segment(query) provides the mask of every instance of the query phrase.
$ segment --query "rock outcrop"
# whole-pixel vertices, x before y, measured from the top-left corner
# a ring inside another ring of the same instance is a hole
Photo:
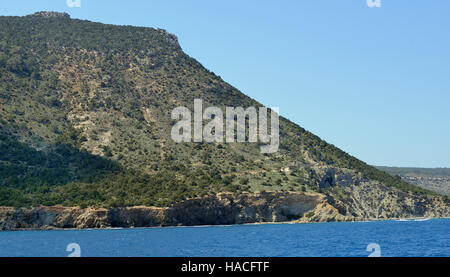
[[[244,224],[249,223],[278,222],[313,222],[350,221],[376,219],[420,217],[448,217],[450,213],[448,203],[443,203],[431,198],[425,201],[415,199],[408,195],[403,195],[402,204],[397,203],[398,195],[384,194],[382,190],[364,196],[367,189],[372,189],[369,183],[353,188],[354,194],[345,201],[337,200],[331,195],[308,193],[274,192],[234,194],[225,193],[199,198],[195,198],[186,200],[167,208],[149,207],[142,206],[101,209],[56,206],[56,207],[22,208],[0,207],[0,230],[38,229],[79,228],[77,229],[91,228],[180,226]],[[383,199],[375,199],[383,195]]]

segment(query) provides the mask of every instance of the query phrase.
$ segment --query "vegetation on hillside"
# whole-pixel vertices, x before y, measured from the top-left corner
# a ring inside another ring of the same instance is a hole
[[[186,198],[224,191],[259,191],[270,190],[319,191],[323,168],[334,167],[338,172],[346,172],[409,192],[430,193],[360,161],[284,118],[280,122],[280,152],[271,155],[261,154],[257,143],[186,143],[176,144],[169,138],[173,122],[169,114],[174,107],[185,106],[191,109],[195,98],[202,98],[205,106],[261,106],[257,102],[238,91],[183,52],[174,36],[160,29],[108,25],[58,16],[0,17],[0,205],[26,206],[45,205],[117,206],[146,205],[167,206]]]
[[[413,185],[445,195],[450,196],[450,168],[420,168],[398,167],[389,167],[377,166],[376,168],[399,178]]]

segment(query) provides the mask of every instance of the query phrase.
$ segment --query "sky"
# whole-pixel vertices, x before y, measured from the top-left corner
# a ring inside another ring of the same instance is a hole
[[[381,0],[381,7],[369,8],[365,0],[215,0],[80,0],[80,7],[69,7],[65,0],[0,0],[0,15],[21,16],[44,10],[67,12],[74,18],[112,24],[162,28],[177,35],[184,51],[239,90],[267,106],[280,108],[280,114],[352,155],[372,165],[419,167],[450,167],[450,0]]]

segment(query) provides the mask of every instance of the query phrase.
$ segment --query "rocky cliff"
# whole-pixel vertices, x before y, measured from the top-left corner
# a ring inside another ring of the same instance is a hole
[[[87,228],[140,227],[218,225],[275,222],[313,222],[352,221],[395,218],[428,217],[450,217],[450,211],[448,203],[444,204],[431,197],[425,201],[421,198],[414,199],[405,194],[402,202],[398,203],[398,195],[385,195],[382,190],[378,192],[380,199],[364,197],[364,190],[370,189],[370,184],[363,184],[354,191],[354,195],[343,202],[335,199],[333,195],[285,192],[269,192],[253,194],[247,193],[241,194],[223,193],[211,196],[186,200],[167,208],[137,206],[105,209],[53,206],[55,207],[22,208],[0,207],[0,230],[43,229],[74,228],[82,229]],[[383,208],[379,208],[377,201],[385,202]]]

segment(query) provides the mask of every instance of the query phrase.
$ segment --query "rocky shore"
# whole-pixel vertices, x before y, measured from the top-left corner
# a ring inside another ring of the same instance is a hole
[[[189,199],[169,207],[165,208],[137,206],[137,207],[106,208],[92,209],[94,208],[64,207],[63,206],[26,208],[0,207],[0,230],[58,229],[67,228],[83,229],[88,228],[108,228],[121,227],[125,228],[140,227],[214,225],[280,222],[319,222],[342,221],[353,221],[379,219],[386,219],[386,212],[367,213],[371,206],[364,206],[364,214],[360,213],[348,203],[336,202],[333,197],[321,194],[284,192],[266,192],[264,193],[249,193],[239,194],[223,193],[202,198]],[[449,217],[449,207],[445,205],[438,209],[434,206],[431,213],[426,203],[415,203],[411,205],[422,205],[421,211],[417,212],[412,209],[406,209],[402,212],[390,211],[392,218],[435,217]]]

